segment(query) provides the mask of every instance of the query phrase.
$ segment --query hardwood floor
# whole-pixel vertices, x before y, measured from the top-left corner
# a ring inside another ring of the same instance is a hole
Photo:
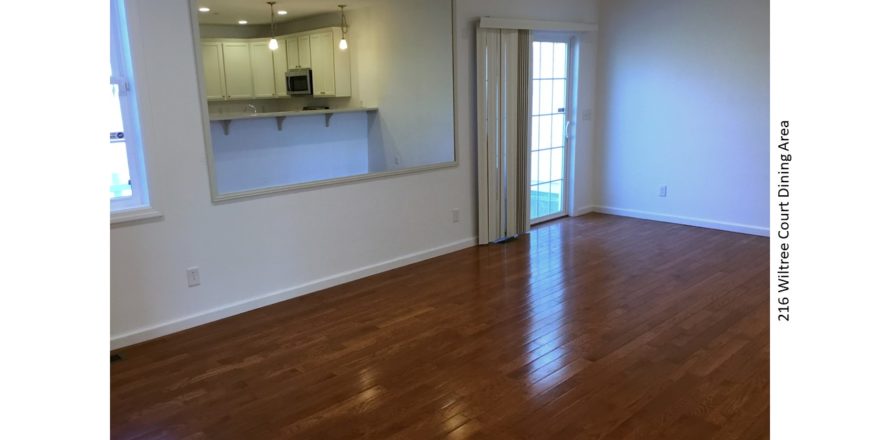
[[[670,224],[594,214],[542,224],[526,236],[505,244],[467,249],[119,350],[124,359],[111,365],[111,433],[118,439],[174,438],[247,439],[278,438],[330,438],[423,439],[433,438],[564,439],[760,439],[769,438],[769,244],[766,238]]]

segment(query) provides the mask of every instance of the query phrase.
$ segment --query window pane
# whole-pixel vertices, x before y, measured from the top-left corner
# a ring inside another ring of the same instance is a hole
[[[109,131],[114,133],[124,131],[120,101],[119,92],[119,84],[110,84],[111,94],[109,103],[110,112]]]
[[[130,179],[127,155],[126,143],[124,141],[120,142],[110,142],[111,153],[111,169],[110,192],[110,198],[130,197],[132,194],[132,189],[130,183]]]
[[[111,161],[110,198],[130,197],[132,193],[127,152],[127,146],[125,141],[122,118],[121,108],[118,93],[120,88],[115,84],[110,84],[111,93],[109,106],[110,108],[110,119],[109,123],[110,127],[110,149]]]

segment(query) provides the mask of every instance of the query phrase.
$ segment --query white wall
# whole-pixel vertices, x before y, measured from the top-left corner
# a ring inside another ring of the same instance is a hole
[[[277,130],[276,118],[241,119],[231,121],[228,135],[224,134],[221,122],[211,122],[211,134],[215,164],[215,175],[218,193],[225,194],[363,174],[367,173],[368,133],[366,112],[336,113],[331,119],[330,127],[325,127],[325,115],[297,116],[288,117],[283,121],[282,130]]]
[[[600,4],[598,111],[594,195],[599,208],[608,212],[687,223],[751,233],[766,234],[769,222],[768,164],[769,113],[769,0],[604,0]],[[668,185],[668,197],[658,198],[659,185]]]
[[[453,150],[449,148],[453,123],[453,106],[451,66],[453,59],[450,0],[383,0],[351,12],[350,45],[353,76],[353,101],[380,108],[370,124],[370,171],[384,171],[454,161]]]
[[[456,114],[459,167],[216,204],[210,202],[199,96],[196,86],[196,61],[186,3],[178,0],[128,0],[134,50],[145,112],[144,125],[147,164],[154,204],[165,215],[157,220],[114,226],[111,231],[111,346],[127,345],[433,255],[472,245],[475,237],[474,90],[474,22],[481,15],[595,22],[595,1],[561,0],[540,3],[527,0],[458,1],[456,36],[458,48],[455,70],[458,110]],[[200,266],[202,286],[186,288],[185,268]],[[461,223],[452,223],[451,209],[461,209]]]

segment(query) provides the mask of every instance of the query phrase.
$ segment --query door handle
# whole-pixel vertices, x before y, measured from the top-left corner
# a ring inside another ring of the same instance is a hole
[[[567,120],[565,126],[565,136],[566,140],[569,140],[571,136],[570,129],[571,125],[571,121],[569,120]]]

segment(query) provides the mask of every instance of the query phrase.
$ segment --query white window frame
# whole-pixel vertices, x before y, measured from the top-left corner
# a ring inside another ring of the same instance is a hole
[[[125,0],[110,0],[110,58],[112,69],[110,83],[116,85],[120,103],[124,130],[132,192],[131,196],[110,199],[111,223],[144,219],[162,215],[151,207],[144,158],[137,95],[133,71],[125,5]]]

